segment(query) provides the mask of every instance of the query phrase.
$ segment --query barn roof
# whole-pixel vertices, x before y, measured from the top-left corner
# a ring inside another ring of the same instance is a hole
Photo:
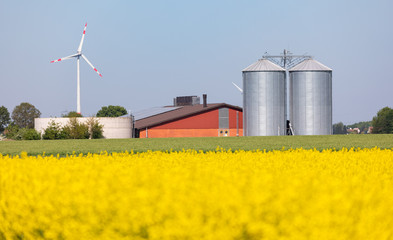
[[[136,121],[142,119],[156,115],[174,110],[181,108],[182,107],[172,107],[164,106],[162,107],[155,107],[138,111],[132,113]]]
[[[221,108],[229,108],[237,110],[242,112],[242,108],[240,107],[224,103],[214,103],[212,104],[207,104],[207,107],[203,107],[203,104],[199,104],[191,106],[186,106],[178,107],[177,109],[173,109],[173,108],[169,111],[164,112],[151,116],[140,119],[135,121],[135,128],[142,129],[147,128],[174,121],[188,117],[196,115],[210,111]]]

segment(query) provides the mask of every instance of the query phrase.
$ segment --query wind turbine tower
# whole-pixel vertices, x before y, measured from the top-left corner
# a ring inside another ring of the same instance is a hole
[[[51,63],[58,62],[69,59],[74,58],[78,59],[77,60],[77,113],[81,113],[80,94],[80,64],[79,62],[81,57],[87,62],[100,77],[102,77],[102,76],[98,71],[91,63],[82,53],[82,48],[85,35],[86,31],[87,23],[86,23],[84,28],[81,41],[77,50],[77,53],[72,55],[55,60],[51,61]]]

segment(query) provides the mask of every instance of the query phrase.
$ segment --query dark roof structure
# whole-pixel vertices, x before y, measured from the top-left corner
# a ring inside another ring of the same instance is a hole
[[[140,129],[152,127],[170,122],[188,117],[197,115],[206,112],[214,110],[221,108],[229,108],[237,110],[242,112],[242,108],[240,107],[224,103],[217,103],[213,104],[209,104],[205,107],[201,104],[190,106],[184,106],[173,109],[172,105],[172,110],[154,115],[140,119],[135,121],[135,128]]]
[[[161,107],[155,107],[138,111],[132,113],[133,116],[136,121],[149,117],[163,113],[175,110],[181,107],[163,106]]]

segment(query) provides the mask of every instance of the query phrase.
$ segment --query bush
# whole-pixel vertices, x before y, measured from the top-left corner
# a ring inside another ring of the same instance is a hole
[[[37,140],[41,139],[41,137],[39,133],[34,129],[26,128],[20,128],[16,125],[11,125],[9,126],[8,126],[5,132],[6,132],[6,136],[8,139],[19,140]]]
[[[41,138],[40,133],[38,133],[35,129],[31,129],[26,128],[22,129],[19,131],[23,130],[22,136],[22,140],[40,140]]]
[[[12,137],[11,139],[16,140],[23,140],[23,136],[25,132],[26,128],[20,128]]]
[[[53,120],[48,124],[48,126],[44,131],[42,138],[46,140],[66,139],[69,138],[68,136],[61,126]]]
[[[79,122],[77,119],[78,118],[70,118],[68,123],[63,129],[70,139],[88,139],[89,137],[89,129],[87,125]]]
[[[14,139],[15,135],[18,133],[19,129],[20,129],[18,125],[16,125],[13,121],[11,124],[6,127],[4,133],[7,139]]]
[[[99,124],[99,122],[98,120],[93,118],[89,118],[86,123],[87,127],[88,125],[89,133],[89,138],[92,139],[96,139],[103,138],[103,125]]]
[[[88,139],[88,138],[92,139],[103,138],[103,125],[99,124],[99,121],[93,118],[89,118],[85,124],[79,122],[77,118],[70,118],[66,126],[63,127],[59,124],[52,120],[48,125],[48,127],[44,130],[43,139],[47,140],[66,139]]]

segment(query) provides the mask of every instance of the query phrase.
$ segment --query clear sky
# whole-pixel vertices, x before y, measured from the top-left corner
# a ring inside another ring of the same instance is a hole
[[[76,59],[55,63],[49,61],[76,53],[85,22],[88,24],[83,48],[83,52],[104,77],[99,77],[85,62],[81,60],[81,101],[82,115],[93,116],[102,106],[120,105],[131,111],[172,104],[175,96],[208,94],[208,102],[214,103],[223,102],[242,107],[242,96],[231,83],[243,84],[241,70],[259,59],[264,53],[279,54],[286,48],[295,54],[309,54],[322,63],[333,69],[333,123],[341,121],[346,124],[371,120],[378,110],[386,106],[393,107],[393,80],[391,72],[393,33],[393,1],[337,0],[326,1],[304,0],[259,0],[241,1],[237,0],[183,1],[179,0],[153,1],[55,1],[51,0],[35,1],[20,0],[16,1],[0,0],[0,105],[7,107],[10,112],[22,102],[28,102],[36,106],[42,113],[42,117],[59,116],[63,113],[76,110]]]

